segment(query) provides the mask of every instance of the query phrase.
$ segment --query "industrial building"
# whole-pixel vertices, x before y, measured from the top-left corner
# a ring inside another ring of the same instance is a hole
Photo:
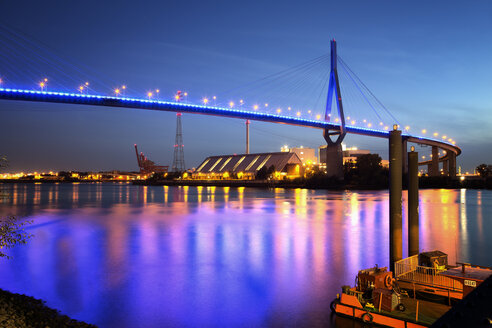
[[[297,154],[304,166],[307,165],[316,165],[318,161],[317,161],[315,149],[313,148],[309,148],[301,146],[302,147],[297,147],[289,148],[288,146],[284,146],[280,148],[282,152],[292,152]]]
[[[347,162],[348,161],[352,161],[356,162],[358,157],[362,155],[366,155],[372,153],[368,150],[362,149],[358,149],[357,147],[353,147],[347,148],[346,144],[342,144],[343,159],[343,163]],[[326,165],[326,145],[325,145],[318,147],[318,156],[320,165]]]
[[[363,155],[372,154],[369,150],[358,149],[357,147],[348,147],[344,144],[342,144],[343,159],[343,163],[350,162],[356,162],[359,157]],[[320,168],[326,169],[326,145],[318,147],[318,155],[320,164]],[[380,164],[384,167],[389,167],[389,163],[388,160],[382,160]]]
[[[254,179],[259,171],[263,168],[269,169],[273,166],[273,176],[277,179],[294,178],[302,176],[304,173],[302,162],[298,156],[292,152],[274,152],[272,153],[242,154],[215,156],[207,157],[191,175],[191,179],[243,179],[250,180]]]
[[[370,154],[370,150],[363,150],[356,148],[358,147],[353,147],[347,148],[345,144],[342,144],[343,159],[343,163],[347,162],[348,161],[356,161],[359,156],[363,155]],[[320,164],[325,165],[326,163],[326,145],[325,145],[318,147],[318,152],[319,160]]]

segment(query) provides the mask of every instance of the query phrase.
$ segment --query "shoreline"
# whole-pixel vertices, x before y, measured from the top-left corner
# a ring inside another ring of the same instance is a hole
[[[345,190],[384,190],[388,188],[386,184],[375,185],[345,184],[337,180],[321,181],[293,181],[271,180],[150,180],[118,181],[79,181],[75,180],[61,181],[56,181],[48,180],[44,181],[0,179],[0,184],[94,184],[130,184],[140,186],[197,186],[234,187],[266,188],[267,189],[276,188],[295,189],[299,188],[317,190],[332,190],[336,191]],[[421,177],[419,183],[419,189],[475,189],[492,190],[492,179],[471,179],[465,180],[453,179],[446,177]],[[406,190],[406,182],[404,179],[403,189]]]
[[[79,320],[73,319],[57,310],[47,306],[45,301],[40,299],[25,295],[11,292],[0,288],[0,323],[1,327],[61,327],[88,328],[95,328],[96,326]]]

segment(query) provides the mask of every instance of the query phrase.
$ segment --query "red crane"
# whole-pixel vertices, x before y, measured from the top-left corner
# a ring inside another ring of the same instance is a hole
[[[137,160],[140,171],[141,174],[162,173],[167,173],[168,171],[168,166],[161,166],[157,165],[152,161],[147,158],[143,153],[144,152],[138,152],[137,144],[134,144],[135,149],[137,158]]]

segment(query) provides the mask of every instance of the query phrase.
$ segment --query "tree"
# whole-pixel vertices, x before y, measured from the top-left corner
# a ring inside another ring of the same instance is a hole
[[[482,177],[487,177],[491,175],[492,175],[492,165],[480,164],[482,165],[477,166],[476,169],[477,173]]]
[[[268,176],[268,169],[264,166],[259,170],[257,171],[256,176],[256,180],[266,180]]]
[[[358,157],[356,164],[356,169],[358,174],[359,182],[363,184],[373,185],[379,183],[382,175],[383,169],[381,165],[381,157],[377,154],[365,154]]]
[[[5,257],[9,259],[12,257],[4,253],[4,249],[9,249],[19,244],[26,244],[27,242],[33,235],[24,231],[23,227],[28,224],[32,223],[32,221],[18,222],[17,218],[11,216],[4,218],[0,219],[0,257]]]
[[[272,165],[269,167],[264,166],[256,173],[256,177],[254,177],[258,180],[265,180],[271,177],[272,175],[275,171],[275,167]]]
[[[18,244],[26,244],[28,239],[29,239],[33,236],[22,229],[26,225],[32,223],[32,221],[18,222],[17,217],[9,216],[5,218],[0,218],[0,257],[4,257],[8,259],[12,257],[4,253],[4,249],[9,249],[13,247]],[[8,166],[8,162],[6,156],[0,156],[0,170]]]

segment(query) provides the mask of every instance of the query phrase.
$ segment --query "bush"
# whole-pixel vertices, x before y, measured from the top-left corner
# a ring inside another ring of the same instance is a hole
[[[0,257],[4,257],[10,259],[11,257],[5,253],[4,253],[3,249],[9,249],[19,244],[26,244],[27,242],[33,235],[28,233],[23,230],[23,226],[32,223],[32,221],[18,222],[16,218],[11,216],[4,218],[0,219]]]

